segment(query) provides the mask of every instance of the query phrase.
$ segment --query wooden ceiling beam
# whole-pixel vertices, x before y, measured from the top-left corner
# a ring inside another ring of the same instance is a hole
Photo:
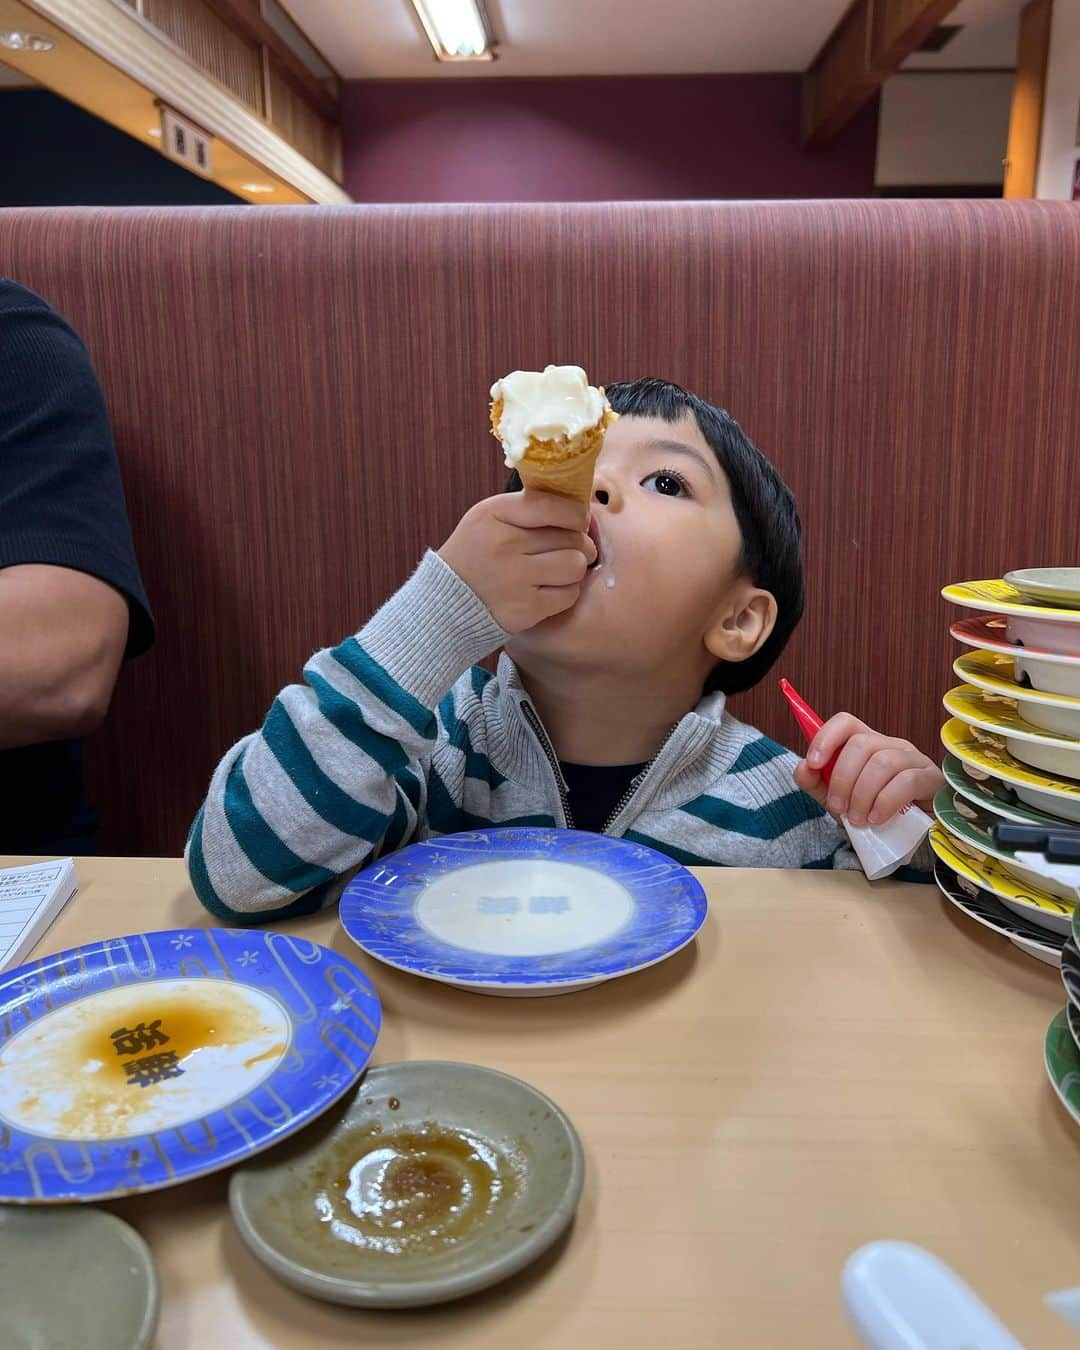
[[[803,76],[803,145],[807,148],[822,146],[834,137],[956,6],[959,0],[853,0]]]

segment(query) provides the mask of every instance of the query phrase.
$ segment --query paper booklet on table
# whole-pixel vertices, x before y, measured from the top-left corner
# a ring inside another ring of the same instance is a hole
[[[26,958],[77,889],[73,858],[0,869],[0,971],[17,965]]]

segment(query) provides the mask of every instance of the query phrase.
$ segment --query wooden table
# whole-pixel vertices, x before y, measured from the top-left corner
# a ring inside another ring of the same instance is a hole
[[[327,915],[287,926],[356,957],[376,982],[386,1013],[375,1061],[422,1058],[469,1060],[518,1074],[552,1096],[574,1118],[588,1154],[584,1199],[571,1235],[548,1257],[509,1283],[462,1303],[416,1313],[363,1314],[308,1300],[276,1282],[244,1248],[229,1219],[224,1175],[113,1205],[151,1242],[163,1282],[161,1350],[306,1346],[633,1347],[834,1347],[855,1345],[840,1303],[840,1272],[847,1256],[865,1241],[889,1236],[924,1244],[956,1268],[1029,1346],[1075,1348],[1075,1334],[1040,1304],[1043,1293],[1080,1282],[1080,1133],[1055,1099],[1042,1067],[1043,1031],[1065,998],[1057,974],[950,910],[932,888],[866,881],[848,873],[718,870],[701,873],[713,905],[695,946],[653,970],[581,994],[545,1000],[496,1000],[445,989],[366,961]],[[177,860],[79,860],[80,892],[41,945],[41,953],[123,932],[206,923]]]

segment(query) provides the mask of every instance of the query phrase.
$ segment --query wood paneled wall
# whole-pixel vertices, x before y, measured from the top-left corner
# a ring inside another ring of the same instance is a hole
[[[141,0],[141,13],[146,20],[166,36],[206,73],[214,77],[247,106],[256,112],[265,113],[261,49],[234,29],[204,0]]]
[[[264,118],[288,143],[336,181],[342,182],[341,144],[337,86],[329,87],[310,72],[261,16],[258,0],[124,0],[148,24],[245,105]]]
[[[266,58],[266,80],[267,116],[272,126],[299,151],[338,182],[342,181],[341,134],[339,126],[320,116],[301,96],[287,78],[279,60],[267,51]]]

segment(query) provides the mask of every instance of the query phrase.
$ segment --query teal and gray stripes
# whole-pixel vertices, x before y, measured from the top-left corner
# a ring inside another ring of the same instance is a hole
[[[336,649],[317,655],[305,670],[305,684],[287,687],[272,705],[260,732],[239,743],[219,766],[189,839],[188,858],[193,884],[206,906],[218,914],[250,913],[263,919],[292,911],[300,895],[308,894],[306,908],[314,907],[313,891],[325,904],[337,896],[339,880],[386,845],[397,848],[413,834],[424,807],[425,776],[412,767],[428,757],[438,734],[437,718],[407,693],[353,638]]]
[[[186,855],[193,886],[208,910],[231,921],[253,922],[307,912],[333,902],[356,869],[416,839],[489,826],[558,824],[564,817],[555,777],[521,711],[523,692],[514,667],[505,661],[497,678],[474,664],[506,638],[469,589],[431,554],[415,575],[359,635],[315,655],[303,670],[303,682],[285,688],[273,703],[260,730],[235,744],[218,766],[189,836]],[[622,817],[625,836],[690,864],[848,868],[856,864],[836,824],[792,783],[795,756],[714,706],[685,717],[630,811]]]

